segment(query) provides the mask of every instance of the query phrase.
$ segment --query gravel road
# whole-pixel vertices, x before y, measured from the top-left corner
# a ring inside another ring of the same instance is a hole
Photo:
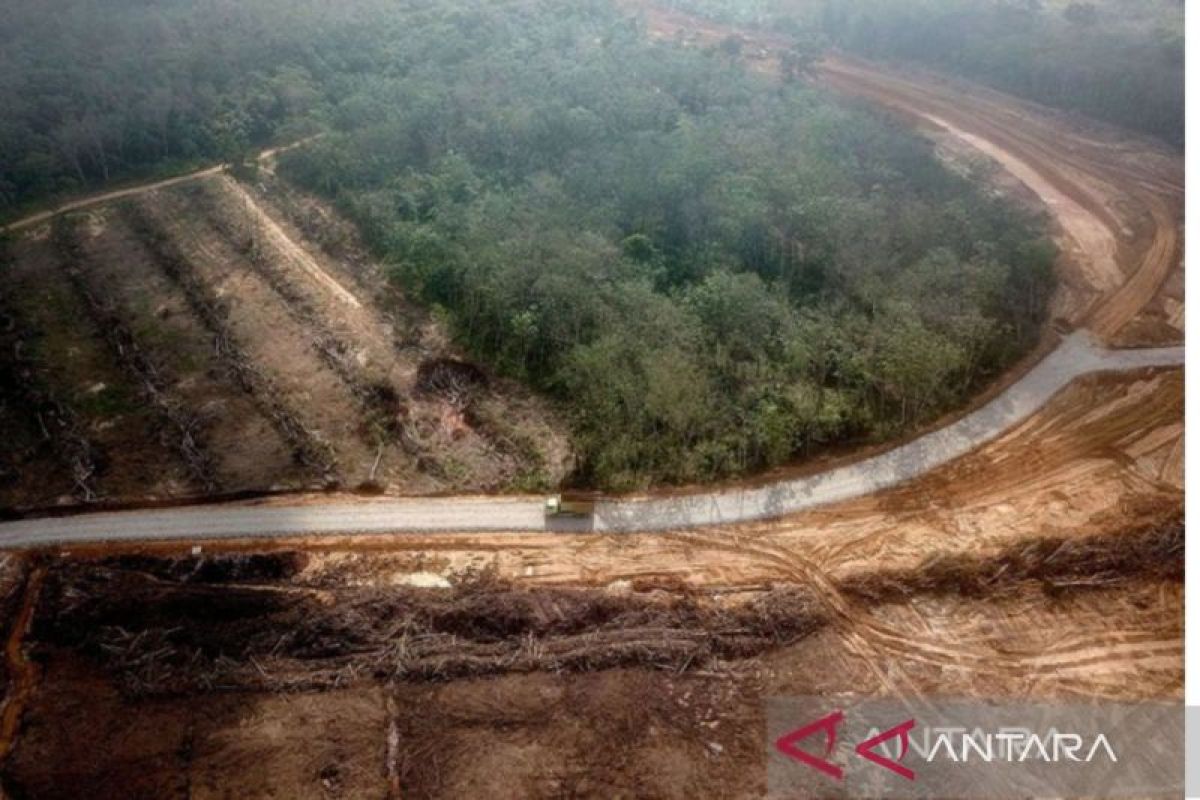
[[[1184,365],[1183,347],[1111,351],[1096,344],[1089,333],[1080,331],[1066,337],[1056,350],[991,402],[951,424],[884,453],[818,474],[758,487],[720,490],[706,493],[601,502],[591,520],[548,520],[542,515],[542,498],[416,498],[392,501],[296,506],[216,506],[146,511],[101,513],[0,523],[0,547],[14,548],[99,541],[271,537],[323,534],[492,531],[633,532],[719,525],[775,517],[865,495],[916,478],[982,445],[1034,413],[1076,377],[1095,372]]]

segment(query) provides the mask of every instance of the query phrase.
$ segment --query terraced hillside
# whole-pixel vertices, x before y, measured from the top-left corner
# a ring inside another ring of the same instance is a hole
[[[558,483],[567,467],[568,448],[550,409],[511,383],[494,378],[456,354],[439,324],[391,289],[345,225],[328,209],[279,185],[266,170],[245,184],[222,172],[55,217],[10,235],[4,247],[0,365],[13,391],[0,410],[0,432],[9,443],[0,463],[0,508],[36,508],[71,502],[132,501],[279,490],[329,488],[395,493],[531,490]]]

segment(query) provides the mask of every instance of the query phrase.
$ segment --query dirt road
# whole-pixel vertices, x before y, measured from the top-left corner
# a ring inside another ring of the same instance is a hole
[[[1105,343],[1177,345],[1182,337],[1182,268],[1178,259],[1182,187],[1178,158],[1140,140],[1123,139],[1110,130],[1081,130],[1078,123],[998,94],[927,77],[903,79],[866,64],[839,59],[824,64],[824,79],[839,89],[883,103],[975,149],[1032,190],[1058,222],[1064,251],[1059,316],[1090,330]],[[1117,515],[1131,503],[1128,496],[1096,495],[1086,485],[1063,485],[1058,474],[1039,473],[1037,460],[1015,448],[1030,448],[1029,439],[1001,435],[1041,408],[1079,376],[1113,370],[1182,366],[1183,347],[1108,352],[1083,331],[1070,336],[1044,361],[984,407],[953,424],[878,456],[821,474],[759,487],[601,504],[593,522],[559,527],[599,533],[726,525],[792,514],[843,503],[923,477],[935,482],[965,454],[1000,436],[999,453],[962,487],[978,487],[991,504],[1014,505],[1046,484],[1073,495],[1089,516]],[[341,534],[388,531],[544,531],[546,527],[538,501],[447,498],[396,503],[314,504],[292,507],[185,510],[18,522],[0,526],[0,538],[10,547],[123,538],[138,539]],[[1122,420],[1121,439],[1109,447],[1157,454],[1167,447],[1152,496],[1162,503],[1162,475],[1176,475],[1182,424],[1148,416],[1140,427],[1136,415]],[[659,37],[675,36],[682,30],[715,40],[729,31],[679,15],[653,11],[649,25]],[[1093,406],[1074,409],[1082,419],[1095,419],[1123,404],[1131,389],[1122,386],[1115,395],[1107,390],[1086,395]],[[1145,390],[1161,394],[1142,399],[1144,409],[1157,405],[1176,415],[1177,383],[1158,379]],[[945,497],[932,499],[954,520],[953,488],[943,482]],[[877,524],[900,532],[906,522],[884,516]],[[491,553],[508,546],[499,539],[482,546]],[[1006,464],[1008,458],[1025,459],[1019,471]],[[756,66],[770,73],[774,68],[769,58]],[[1036,531],[1040,522],[1033,516],[1023,523]],[[1087,441],[1063,443],[1065,453]],[[1135,487],[1133,498],[1148,493]]]
[[[592,520],[545,520],[539,499],[471,498],[424,499],[345,505],[214,508],[79,515],[57,519],[20,521],[0,525],[0,546],[13,547],[114,540],[194,539],[415,531],[579,531],[612,532],[650,531],[724,525],[781,516],[883,490],[921,476],[981,446],[1039,409],[1074,379],[1090,373],[1183,365],[1183,348],[1110,350],[1097,346],[1085,332],[1072,335],[1024,377],[986,405],[954,423],[880,455],[816,475],[754,488],[741,488],[686,495],[602,502]]]
[[[955,138],[992,160],[1036,194],[1058,224],[1060,245],[1067,255],[1060,265],[1064,284],[1055,310],[1063,317],[1113,343],[1160,344],[1182,342],[1182,293],[1181,236],[1183,201],[1182,167],[1177,156],[1148,142],[1122,141],[1106,130],[1092,136],[1077,123],[978,87],[965,87],[928,77],[902,78],[866,63],[840,57],[823,62],[822,79],[833,87],[897,110]]]
[[[1060,288],[1053,309],[1057,316],[1074,327],[1083,325],[1113,345],[1177,344],[1183,340],[1182,230],[1184,189],[1182,156],[1162,145],[981,87],[904,67],[875,64],[842,55],[829,58],[820,63],[816,79],[835,90],[893,110],[936,138],[948,137],[988,160],[1031,192],[1054,219],[1063,256],[1060,265]],[[744,62],[747,68],[773,76],[780,75],[780,57],[791,44],[784,36],[735,28],[633,0],[625,5],[644,19],[651,36],[664,41],[681,41],[695,46],[715,47],[732,34],[742,37],[754,55]]]
[[[126,188],[90,195],[71,201],[41,212],[35,213],[0,227],[0,233],[9,233],[28,228],[47,221],[58,215],[104,204],[195,181],[220,174],[228,169],[229,165],[223,163],[171,178],[135,185]],[[258,163],[267,164],[278,155],[301,146],[322,136],[318,134],[285,145],[265,149],[256,156]]]
[[[1006,391],[956,423],[890,452],[817,475],[749,489],[601,504],[594,526],[570,536],[547,530],[537,498],[454,497],[407,501],[315,495],[242,505],[39,520],[0,525],[0,548],[72,541],[61,558],[8,556],[0,565],[47,564],[48,578],[30,635],[10,628],[7,664],[15,678],[4,722],[26,719],[1,779],[40,797],[62,789],[62,764],[79,765],[74,778],[114,797],[203,793],[237,796],[471,796],[492,790],[517,796],[612,795],[759,797],[766,789],[746,777],[765,774],[763,699],[791,694],[1178,700],[1183,687],[1183,486],[1182,273],[1178,255],[1182,181],[1177,158],[981,90],[916,77],[881,93],[943,143],[949,138],[993,161],[1055,214],[1064,253],[1056,315],[1080,329]],[[842,87],[863,95],[897,79],[855,64]],[[484,656],[513,672],[473,677],[479,669]],[[635,668],[607,669],[618,652],[633,653]],[[677,608],[699,618],[691,629],[662,611]],[[398,680],[432,664],[437,681]],[[27,618],[18,592],[8,600],[14,618]],[[563,670],[564,652],[587,656]],[[713,645],[737,641],[736,658]],[[752,649],[757,624],[770,633]],[[695,660],[704,647],[723,656]],[[400,530],[404,536],[350,535]]]

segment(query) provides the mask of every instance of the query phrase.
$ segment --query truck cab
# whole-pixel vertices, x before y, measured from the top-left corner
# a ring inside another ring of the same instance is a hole
[[[595,508],[595,502],[593,498],[567,495],[555,495],[545,498],[545,513],[547,517],[587,518],[593,515]]]

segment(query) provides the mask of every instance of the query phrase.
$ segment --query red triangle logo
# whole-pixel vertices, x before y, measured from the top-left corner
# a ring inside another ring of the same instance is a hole
[[[842,780],[843,772],[841,768],[827,760],[836,745],[837,727],[844,718],[843,712],[839,710],[831,714],[783,736],[776,740],[775,747],[781,753],[838,780]],[[825,732],[825,742],[824,757],[819,757],[799,748],[798,743],[821,731]]]
[[[911,781],[915,780],[915,772],[899,763],[875,752],[874,748],[888,740],[899,737],[901,748],[899,758],[903,759],[909,748],[908,732],[915,726],[915,720],[909,720],[888,730],[857,745],[855,751],[858,755]]]

